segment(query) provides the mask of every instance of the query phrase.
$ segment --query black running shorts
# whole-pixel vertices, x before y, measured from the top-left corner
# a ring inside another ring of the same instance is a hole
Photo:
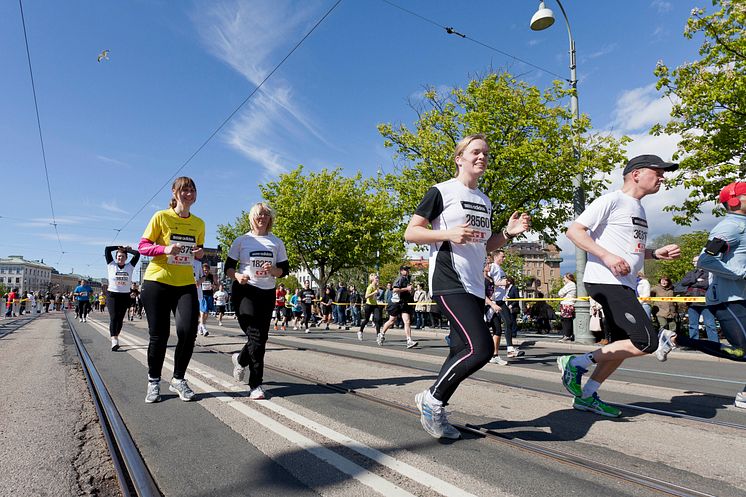
[[[589,296],[601,304],[612,341],[630,339],[636,348],[646,353],[653,353],[658,348],[658,333],[649,317],[638,300],[634,290],[624,285],[584,283]]]

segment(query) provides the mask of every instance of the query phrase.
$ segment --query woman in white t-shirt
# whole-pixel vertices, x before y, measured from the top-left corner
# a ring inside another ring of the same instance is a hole
[[[104,253],[107,264],[108,281],[106,301],[109,314],[109,329],[111,341],[111,350],[116,352],[119,348],[118,337],[122,329],[124,318],[130,305],[130,289],[132,282],[132,275],[140,257],[139,252],[128,246],[107,246]],[[132,256],[128,263],[128,254]],[[111,254],[116,251],[115,257]]]
[[[558,292],[558,296],[563,299],[560,303],[560,312],[563,335],[561,341],[574,341],[573,323],[575,312],[574,307],[577,290],[575,276],[571,273],[566,273],[563,277],[564,286]]]
[[[225,292],[223,284],[219,284],[219,290],[214,293],[214,300],[216,308],[216,316],[219,326],[223,326],[222,319],[226,311],[227,302],[229,296],[227,292]]]
[[[486,172],[489,156],[489,148],[484,135],[476,134],[465,137],[457,144],[453,158],[456,164],[456,177],[431,187],[416,210],[405,232],[406,242],[430,245],[429,276],[429,289],[442,314],[446,315],[450,324],[450,352],[434,384],[414,398],[421,413],[421,425],[434,438],[460,438],[460,432],[448,422],[444,407],[462,381],[485,365],[493,355],[494,345],[483,316],[485,301],[485,288],[483,270],[486,254],[502,246],[509,240],[528,229],[529,218],[527,214],[513,213],[505,229],[494,234],[492,230],[492,205],[488,197],[478,189],[479,178]]]
[[[225,266],[225,275],[234,280],[232,287],[231,300],[241,328],[248,338],[247,342],[239,353],[233,354],[232,359],[234,367],[233,376],[238,382],[243,380],[246,367],[249,371],[250,400],[265,399],[265,393],[262,387],[265,351],[275,299],[275,279],[289,274],[289,263],[285,247],[282,241],[271,232],[275,214],[266,203],[256,203],[249,212],[251,231],[236,238],[230,247]]]

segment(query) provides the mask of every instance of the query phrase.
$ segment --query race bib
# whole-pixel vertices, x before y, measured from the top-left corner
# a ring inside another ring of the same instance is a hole
[[[632,241],[629,248],[629,253],[634,254],[639,254],[645,252],[648,227],[646,220],[638,217],[632,217]]]
[[[201,284],[202,291],[209,291],[213,289],[212,281],[211,283],[208,279]]]
[[[192,266],[194,259],[192,251],[196,246],[196,237],[189,235],[184,235],[173,233],[170,237],[170,244],[180,243],[181,247],[180,251],[176,254],[169,255],[167,259],[167,263],[170,264],[182,266]]]
[[[272,278],[268,270],[263,269],[263,266],[267,263],[274,266],[274,254],[270,251],[252,251],[249,255],[248,274],[251,279],[265,279]]]
[[[485,205],[473,202],[461,201],[461,205],[465,212],[465,222],[474,232],[467,243],[479,243],[486,244],[492,233],[491,228],[491,223],[488,210]]]
[[[114,278],[114,282],[116,286],[128,286],[129,284],[129,273],[126,271],[117,271],[115,274]]]

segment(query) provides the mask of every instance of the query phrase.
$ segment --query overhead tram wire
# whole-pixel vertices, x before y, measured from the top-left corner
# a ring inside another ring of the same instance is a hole
[[[538,70],[553,76],[561,80],[570,83],[569,79],[558,74],[552,71],[539,66],[519,57],[513,55],[497,48],[475,39],[456,30],[452,27],[445,26],[416,12],[410,10],[388,0],[380,0],[391,6],[409,14],[437,27],[444,30],[447,34],[451,34],[470,41],[483,47],[493,51]]]
[[[36,92],[29,47],[24,13],[23,10],[22,0],[19,0],[19,5],[22,23],[26,52],[29,70],[37,123],[38,130],[47,187],[52,217],[52,225],[54,229],[60,249],[61,255],[65,254],[61,241],[57,225],[48,171],[48,167],[47,162],[38,105],[38,101]]]
[[[119,235],[145,208],[166,187],[217,134],[234,116],[262,87],[270,78],[316,29],[333,11],[343,0],[337,0],[334,4],[296,44],[288,53],[257,86],[222,122],[209,136],[172,175],[143,205],[118,231],[113,240],[116,240]]]

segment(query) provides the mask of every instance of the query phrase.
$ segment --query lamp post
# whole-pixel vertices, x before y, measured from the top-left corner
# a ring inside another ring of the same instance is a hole
[[[569,20],[560,0],[555,0],[559,7],[565,20],[569,39],[570,73],[572,123],[574,126],[579,116],[577,90],[576,61],[575,43],[572,35]],[[589,302],[585,300],[578,300],[575,305],[574,334],[576,341],[582,343],[594,343],[595,339],[589,331]],[[539,31],[547,28],[553,25],[555,19],[552,11],[545,7],[544,1],[540,1],[538,9],[531,19],[530,26],[532,30]],[[585,209],[585,192],[583,188],[583,172],[579,171],[573,179],[573,205],[575,217],[579,216]],[[586,252],[576,247],[575,255],[576,263],[577,297],[586,297],[587,293],[582,282],[587,259]],[[575,161],[579,160],[578,140],[576,134],[573,138],[573,150]]]

